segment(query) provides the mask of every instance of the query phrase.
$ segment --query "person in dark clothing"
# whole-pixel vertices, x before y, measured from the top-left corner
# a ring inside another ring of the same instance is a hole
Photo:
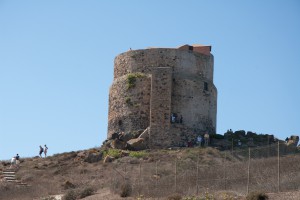
[[[16,157],[16,166],[18,169],[20,162],[20,158],[19,154],[16,154],[15,159]]]
[[[39,148],[40,146],[39,156],[42,157],[42,154],[44,151],[43,147],[40,145]]]
[[[182,124],[183,122],[183,118],[181,114],[180,116],[179,123]]]
[[[288,136],[285,140],[285,141],[287,144],[289,140]]]

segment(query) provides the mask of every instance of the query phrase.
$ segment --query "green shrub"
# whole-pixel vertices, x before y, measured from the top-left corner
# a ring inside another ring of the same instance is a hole
[[[117,149],[108,149],[109,150],[105,150],[103,153],[104,156],[102,157],[106,157],[107,155],[111,156],[115,158],[120,158],[121,156],[121,151]]]
[[[127,75],[127,89],[129,89],[135,87],[136,79],[139,78],[145,77],[145,74],[141,73],[131,73]]]
[[[130,157],[141,158],[148,156],[148,155],[149,154],[144,151],[131,151],[129,154]]]
[[[268,195],[263,192],[258,191],[254,191],[254,192],[249,193],[246,198],[246,200],[266,200],[268,199]]]
[[[80,198],[82,198],[93,195],[95,192],[93,188],[89,187],[88,187],[84,189],[80,192]]]
[[[120,196],[122,197],[126,197],[130,196],[130,195],[132,191],[131,185],[128,183],[126,183],[122,185],[120,189],[121,189],[120,192]]]

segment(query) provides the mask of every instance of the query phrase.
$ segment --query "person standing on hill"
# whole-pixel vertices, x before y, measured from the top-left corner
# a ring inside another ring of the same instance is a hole
[[[39,155],[42,159],[42,154],[44,151],[43,147],[40,145],[39,147],[40,147]]]
[[[20,159],[19,153],[18,155],[17,153],[15,157],[16,159],[16,166],[19,167],[20,162],[19,158]]]
[[[45,159],[47,156],[47,152],[48,148],[45,143],[44,147],[44,151]]]
[[[205,146],[208,146],[209,144],[209,135],[207,131],[204,136]]]
[[[201,147],[202,145],[202,141],[203,139],[201,135],[198,135],[197,140],[198,146]]]
[[[16,157],[12,157],[11,162],[10,169],[13,168],[17,167],[16,166]]]

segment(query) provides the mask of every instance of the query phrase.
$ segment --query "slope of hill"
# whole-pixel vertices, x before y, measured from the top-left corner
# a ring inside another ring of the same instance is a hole
[[[163,199],[181,197],[191,197],[196,195],[213,199],[244,199],[247,192],[245,185],[247,181],[247,171],[248,167],[247,156],[242,150],[234,153],[229,151],[222,152],[213,148],[200,148],[183,148],[164,150],[149,150],[137,152],[111,149],[92,149],[81,151],[64,153],[44,158],[35,157],[22,159],[20,166],[16,173],[16,179],[29,186],[20,186],[2,180],[0,184],[0,199],[41,199],[50,195],[65,194],[68,199],[80,198],[85,199],[145,199],[158,198]],[[277,161],[275,156],[252,158],[250,171],[256,172],[251,175],[249,191],[263,190],[270,192],[276,192],[276,169],[274,165]],[[300,154],[292,154],[281,158],[281,168],[289,173],[281,173],[281,191],[292,192],[285,199],[293,199],[293,195],[299,197],[300,183]],[[8,168],[10,164],[3,161],[0,165],[1,170]],[[279,194],[270,194],[273,200]]]

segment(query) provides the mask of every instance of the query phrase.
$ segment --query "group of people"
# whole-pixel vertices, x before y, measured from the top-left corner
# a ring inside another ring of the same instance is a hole
[[[210,142],[210,137],[208,133],[205,133],[204,136],[200,135],[198,135],[197,140],[198,147],[199,146],[208,146]]]
[[[20,161],[20,157],[19,154],[16,154],[16,156],[12,157],[11,162],[10,168],[19,168]],[[39,147],[40,149],[39,153],[39,157],[43,158],[42,157],[43,152],[44,153],[44,157],[47,157],[47,155],[48,148],[45,143],[44,148],[40,145]]]
[[[20,163],[20,158],[19,154],[15,154],[17,155],[15,156],[11,159],[11,163],[10,168],[18,168]]]
[[[47,152],[48,148],[45,143],[44,148],[40,145],[39,147],[40,147],[39,155],[42,159],[42,155],[44,152],[44,156],[47,157]]]
[[[188,140],[187,145],[187,147],[192,147],[196,145],[200,147],[204,146],[205,147],[209,146],[210,142],[210,135],[207,133],[203,134],[199,134],[194,140]]]

